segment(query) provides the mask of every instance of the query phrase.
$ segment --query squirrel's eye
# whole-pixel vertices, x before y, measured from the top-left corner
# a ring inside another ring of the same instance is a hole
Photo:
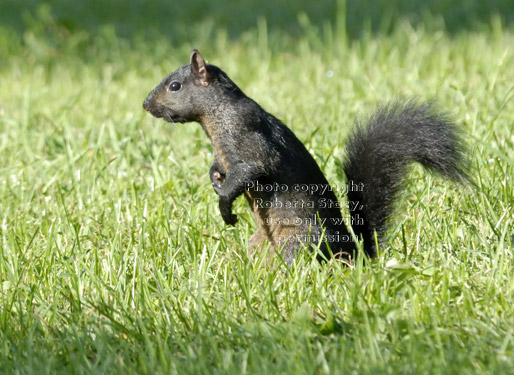
[[[180,90],[181,86],[181,84],[177,81],[175,81],[170,84],[169,89],[171,91],[176,91]]]

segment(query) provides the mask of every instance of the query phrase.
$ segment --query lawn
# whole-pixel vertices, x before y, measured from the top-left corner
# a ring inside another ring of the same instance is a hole
[[[325,1],[200,1],[70,1],[3,0],[0,4],[0,374],[503,374],[514,372],[514,6],[511,1]],[[265,254],[250,259],[246,252],[248,237],[257,228],[245,200],[239,197],[234,207],[240,222],[234,227],[225,226],[218,211],[217,198],[207,175],[213,156],[209,141],[198,124],[171,125],[148,115],[140,106],[148,93],[164,76],[186,62],[194,47],[210,62],[221,67],[251,97],[290,126],[320,164],[330,183],[341,187],[345,180],[341,168],[345,139],[355,121],[362,121],[380,104],[399,97],[433,100],[461,125],[469,149],[470,173],[477,186],[456,185],[413,166],[389,231],[389,239],[375,260],[360,259],[349,268],[339,263],[320,264],[308,253],[293,266],[265,267]]]

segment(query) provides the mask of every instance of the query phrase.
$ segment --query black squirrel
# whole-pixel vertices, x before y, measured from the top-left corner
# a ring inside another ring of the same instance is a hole
[[[271,246],[271,257],[277,251],[289,265],[303,246],[320,248],[323,258],[336,255],[348,258],[357,256],[357,247],[341,216],[340,206],[334,193],[320,168],[302,143],[287,126],[252,100],[219,68],[205,62],[198,50],[192,50],[189,64],[181,67],[166,77],[148,96],[143,104],[144,109],[156,117],[172,123],[199,122],[211,141],[214,153],[214,161],[209,173],[213,188],[219,196],[219,209],[226,224],[235,225],[237,218],[232,212],[232,202],[243,193],[253,211],[259,229],[250,237],[249,246],[255,248],[267,240]],[[376,245],[384,236],[387,220],[393,211],[396,198],[402,188],[408,163],[416,162],[453,180],[460,181],[469,180],[464,170],[465,152],[457,126],[444,115],[436,112],[431,105],[411,100],[402,103],[398,102],[381,107],[365,125],[356,125],[346,144],[347,155],[342,164],[347,178],[351,223],[356,238],[362,239],[364,252],[371,257],[376,254]]]

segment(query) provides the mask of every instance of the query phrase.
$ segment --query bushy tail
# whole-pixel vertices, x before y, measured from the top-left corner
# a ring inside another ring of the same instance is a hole
[[[386,229],[386,221],[393,211],[396,198],[403,186],[403,182],[408,164],[418,162],[427,168],[453,180],[462,181],[469,180],[463,169],[465,165],[465,153],[457,126],[444,115],[436,113],[431,104],[420,104],[414,101],[403,103],[393,103],[379,109],[365,125],[358,125],[350,136],[346,145],[347,157],[344,163],[344,170],[349,183],[353,182],[353,189],[349,189],[348,198],[350,202],[359,202],[359,208],[351,212],[354,232],[359,237],[363,238],[365,251],[370,256],[375,256],[375,230],[379,241],[383,236]],[[363,224],[359,225],[359,218],[363,220]]]

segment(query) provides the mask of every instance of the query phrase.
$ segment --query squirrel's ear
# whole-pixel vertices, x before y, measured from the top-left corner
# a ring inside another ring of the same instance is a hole
[[[195,49],[191,52],[190,59],[191,71],[195,77],[197,83],[203,86],[209,86],[208,76],[208,72],[205,61],[199,51]]]

